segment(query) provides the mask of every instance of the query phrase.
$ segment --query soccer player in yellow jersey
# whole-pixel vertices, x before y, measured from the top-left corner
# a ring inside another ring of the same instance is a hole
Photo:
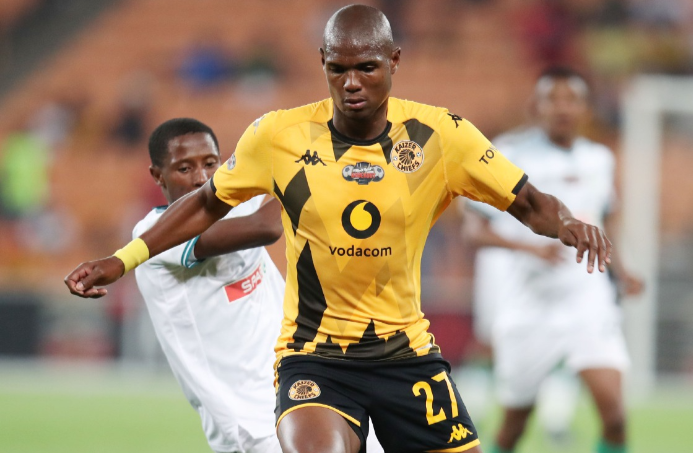
[[[364,451],[369,417],[386,452],[481,452],[477,434],[420,309],[420,260],[426,238],[433,223],[454,197],[461,195],[506,210],[538,234],[558,238],[566,245],[576,247],[579,262],[587,251],[587,272],[607,270],[611,245],[601,230],[576,220],[560,201],[533,188],[523,171],[512,164],[469,122],[447,110],[389,97],[392,77],[399,67],[400,49],[393,44],[391,29],[385,15],[370,6],[352,5],[335,12],[326,25],[321,56],[331,99],[298,108],[269,113],[255,121],[245,132],[231,158],[204,187],[172,204],[155,226],[110,257],[82,264],[65,278],[72,293],[85,297],[100,297],[108,284],[150,257],[200,234],[236,205],[258,194],[269,193],[280,201],[287,242],[287,284],[282,331],[277,344],[277,430],[284,453],[330,452],[353,453]]]

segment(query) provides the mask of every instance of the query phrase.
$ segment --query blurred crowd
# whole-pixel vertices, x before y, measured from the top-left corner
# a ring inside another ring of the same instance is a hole
[[[314,47],[306,48],[306,42],[317,43],[327,16],[346,1],[309,2],[297,2],[293,17],[267,18],[263,28],[246,31],[223,13],[216,23],[202,22],[194,27],[179,20],[171,25],[168,36],[148,35],[147,40],[179,43],[141,58],[128,58],[135,50],[126,48],[117,55],[124,61],[120,75],[108,74],[111,55],[83,65],[81,79],[50,85],[51,74],[42,74],[41,86],[52,87],[41,92],[39,101],[20,114],[14,107],[3,106],[2,99],[12,93],[36,90],[36,85],[16,85],[0,96],[0,264],[0,288],[45,291],[43,275],[61,276],[81,260],[110,253],[128,238],[131,226],[152,206],[165,202],[147,174],[146,138],[155,125],[175,114],[195,116],[203,112],[216,119],[201,118],[216,128],[240,117],[237,112],[247,110],[253,116],[218,132],[226,155],[246,124],[264,111],[318,100],[328,95],[323,85],[314,86],[320,75]],[[621,94],[629,79],[638,73],[693,74],[693,2],[686,0],[449,0],[425,3],[433,19],[426,26],[421,3],[414,0],[373,0],[389,17],[406,58],[437,57],[425,61],[434,71],[449,58],[464,60],[470,46],[484,46],[491,37],[519,51],[517,71],[497,73],[501,84],[512,87],[521,73],[529,83],[544,66],[559,63],[575,66],[593,82],[596,119],[591,133],[613,145],[618,133]],[[423,263],[424,297],[435,301],[442,310],[460,306],[460,283],[471,276],[471,252],[459,253],[462,245],[454,212],[442,217],[428,243]],[[9,38],[29,15],[54,2],[42,0],[2,0],[0,10],[0,72],[20,56]],[[93,41],[126,40],[132,26],[126,9],[148,10],[153,22],[165,23],[167,15],[165,0],[113,2],[123,14],[110,16],[101,24],[113,34],[102,37],[99,23],[85,31]],[[469,27],[477,16],[483,19],[482,39],[471,43],[458,42],[467,36],[461,28]],[[128,290],[113,297],[112,319],[123,318]],[[447,66],[440,66],[440,90],[456,90],[460,84],[444,77]],[[243,6],[258,16],[274,6],[262,1]],[[85,47],[81,40],[59,53],[65,61]],[[85,187],[82,183],[88,176],[102,178],[107,188]],[[485,121],[491,136],[511,124]],[[500,62],[469,60],[470,71]],[[519,108],[509,114],[515,126],[526,120]],[[230,12],[230,5],[211,1],[202,2],[200,8],[218,6]],[[517,89],[513,95],[521,106],[530,92]],[[115,79],[112,84],[95,85],[91,78]]]

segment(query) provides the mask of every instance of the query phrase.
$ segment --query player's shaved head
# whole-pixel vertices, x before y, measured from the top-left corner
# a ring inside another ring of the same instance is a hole
[[[390,23],[384,14],[376,8],[365,5],[354,4],[341,8],[331,16],[326,25],[323,36],[323,48],[326,53],[337,47],[348,46],[353,46],[362,48],[369,47],[383,51],[389,55],[394,50],[394,43]]]

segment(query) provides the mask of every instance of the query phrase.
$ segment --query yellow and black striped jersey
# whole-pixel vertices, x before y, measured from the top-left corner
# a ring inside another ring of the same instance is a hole
[[[420,261],[429,230],[453,197],[460,195],[490,204],[501,210],[507,209],[526,180],[524,172],[509,162],[471,123],[443,109],[390,97],[388,108],[388,125],[379,137],[368,141],[353,140],[340,134],[332,125],[333,103],[330,99],[294,109],[268,113],[254,122],[242,136],[232,157],[216,172],[210,184],[220,199],[233,206],[262,193],[272,193],[283,205],[282,219],[286,236],[287,278],[282,329],[276,349],[279,358],[296,353],[347,359],[379,360],[419,356],[438,351],[420,307]]]

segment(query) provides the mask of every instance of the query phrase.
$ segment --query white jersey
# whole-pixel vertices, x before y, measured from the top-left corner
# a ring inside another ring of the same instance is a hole
[[[197,238],[154,257],[136,269],[136,280],[147,306],[159,341],[174,373],[191,405],[199,412],[205,434],[212,449],[216,451],[246,451],[243,446],[248,438],[259,439],[274,435],[274,413],[275,401],[273,364],[275,359],[273,349],[279,334],[282,316],[284,281],[264,248],[260,247],[196,261],[192,254]],[[156,208],[134,227],[133,237],[138,237],[154,225],[166,208]],[[252,214],[260,207],[263,197],[256,197],[232,210],[226,218]]]
[[[562,362],[573,371],[603,367],[624,370],[628,365],[628,357],[620,324],[620,310],[616,303],[616,292],[607,275],[599,272],[587,273],[585,260],[580,264],[576,263],[576,249],[563,246],[563,262],[552,264],[526,252],[495,248],[480,249],[475,275],[476,307],[482,318],[480,324],[487,330],[481,335],[490,338],[494,349],[496,378],[501,402],[505,407],[526,407],[534,402],[541,383],[553,368]],[[604,217],[614,206],[614,157],[607,147],[579,137],[570,149],[563,149],[552,143],[540,128],[531,128],[520,132],[503,135],[493,141],[512,162],[525,170],[530,182],[540,190],[560,198],[578,220],[602,227]],[[510,240],[538,245],[555,243],[555,239],[538,236],[507,213],[501,213],[487,206],[471,202],[469,206],[487,216],[494,232]]]
[[[568,207],[576,218],[584,222],[602,227],[604,216],[612,209],[615,198],[614,191],[614,173],[615,161],[612,153],[606,146],[578,137],[571,149],[564,149],[552,143],[540,128],[530,128],[525,130],[500,136],[493,142],[512,162],[525,170],[531,183],[541,191],[556,196]],[[561,304],[582,288],[610,287],[607,275],[598,272],[587,274],[585,261],[581,264],[576,263],[576,252],[574,248],[564,247],[564,260],[559,264],[551,264],[529,253],[515,251],[492,249],[482,250],[479,259],[484,263],[478,277],[504,283],[498,296],[502,299],[502,311],[511,310],[514,316],[521,312],[540,310],[547,304]],[[556,240],[537,235],[508,214],[502,213],[486,205],[470,202],[470,206],[490,218],[492,227],[496,233],[510,240],[539,245],[552,243]]]

